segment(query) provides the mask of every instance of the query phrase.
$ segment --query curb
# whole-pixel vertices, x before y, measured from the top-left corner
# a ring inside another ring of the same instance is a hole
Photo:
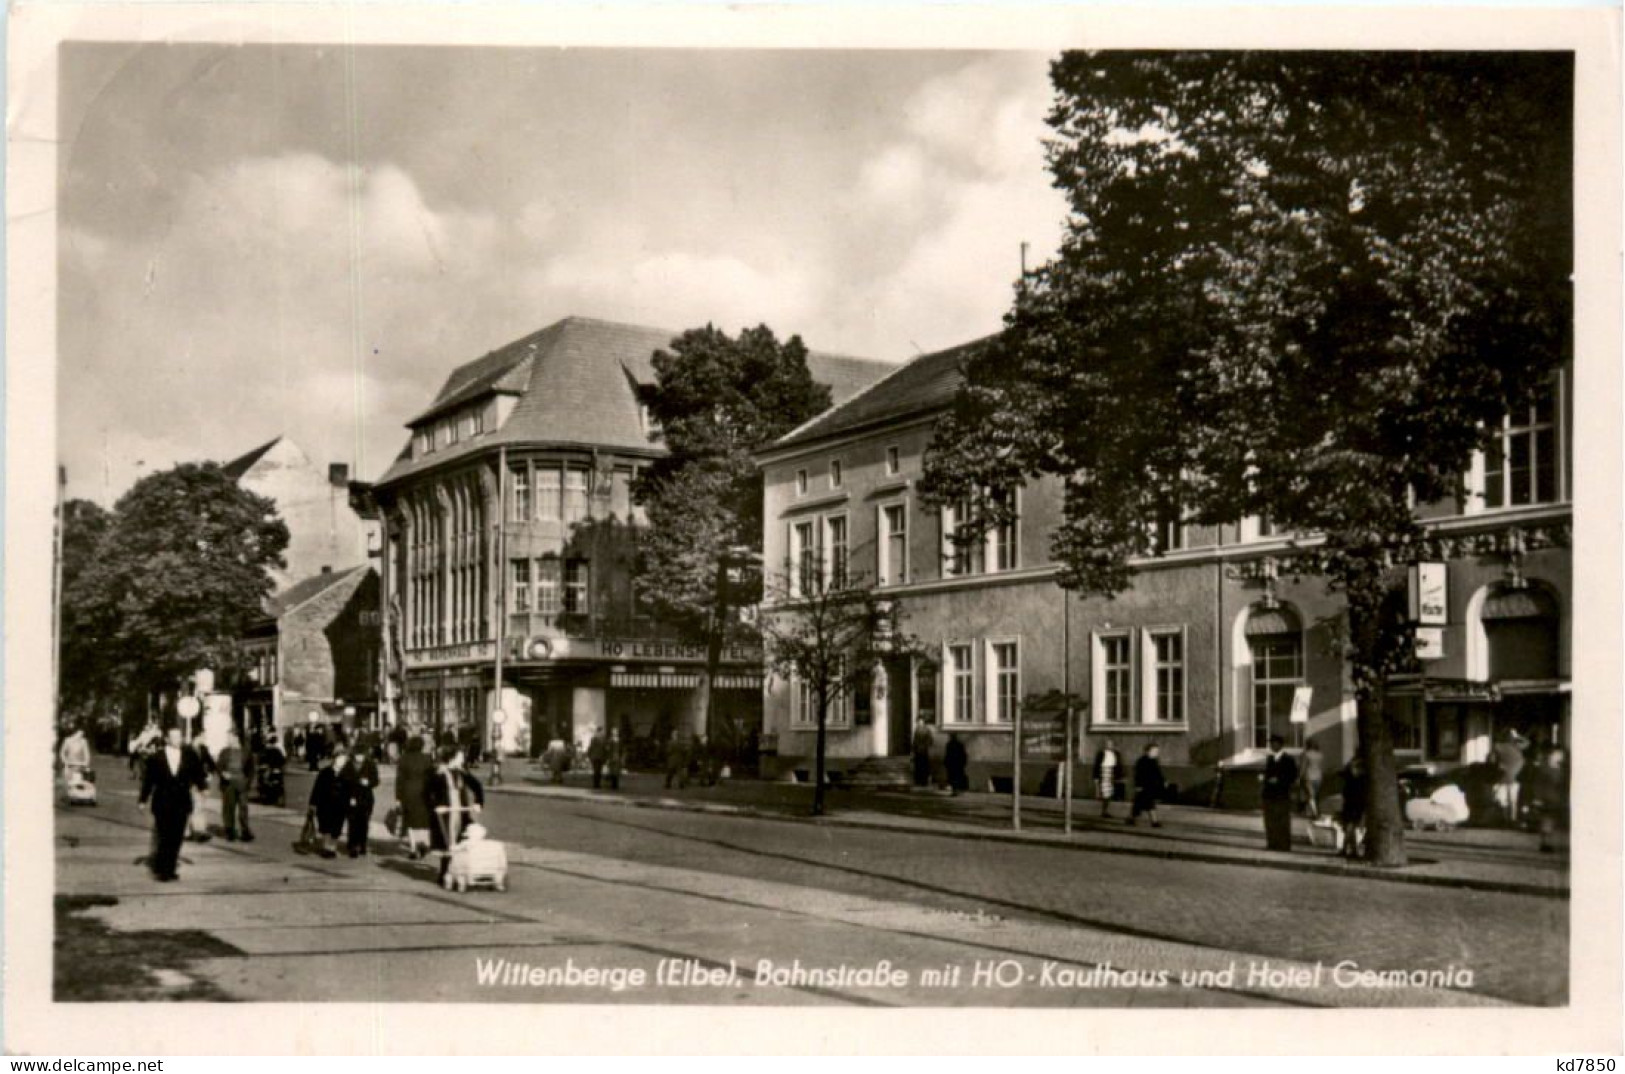
[[[689,802],[671,798],[602,797],[555,793],[542,788],[510,787],[504,784],[487,789],[487,793],[506,793],[593,805],[729,816],[797,824],[901,833],[937,838],[1044,847],[1061,850],[1137,856],[1342,877],[1352,879],[1524,895],[1566,900],[1570,898],[1569,889],[1510,881],[1500,881],[1463,877],[1431,876],[1371,870],[1358,866],[1324,863],[1314,860],[1291,861],[1235,857],[1169,848],[1099,845],[1004,832],[912,827],[837,816],[797,816],[730,804]]]

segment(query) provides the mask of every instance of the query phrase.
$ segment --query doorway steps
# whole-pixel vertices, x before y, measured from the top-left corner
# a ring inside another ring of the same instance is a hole
[[[874,757],[865,759],[844,771],[842,785],[856,789],[908,789],[912,784],[912,763],[910,757]]]

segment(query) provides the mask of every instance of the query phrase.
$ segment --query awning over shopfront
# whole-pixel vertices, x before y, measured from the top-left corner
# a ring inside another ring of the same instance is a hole
[[[701,675],[694,673],[616,671],[611,674],[610,686],[616,688],[663,689],[691,689],[699,687]],[[764,683],[760,674],[728,674],[716,676],[714,687],[720,690],[748,690],[759,691]]]

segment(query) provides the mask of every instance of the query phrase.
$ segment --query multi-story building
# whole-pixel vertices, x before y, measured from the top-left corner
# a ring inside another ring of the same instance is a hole
[[[541,750],[551,739],[580,740],[594,727],[616,727],[629,740],[652,745],[677,728],[696,729],[697,684],[705,653],[650,616],[638,593],[635,567],[642,516],[630,494],[638,471],[663,453],[638,390],[654,381],[652,354],[669,346],[676,332],[571,317],[455,369],[427,408],[410,422],[411,441],[369,492],[382,519],[387,656],[401,721],[427,730],[474,724],[485,742],[494,740],[484,721],[500,699],[502,743],[509,749]],[[762,675],[759,651],[726,651],[713,702],[714,729],[759,727]],[[814,353],[810,370],[842,402],[893,367],[883,363]]]
[[[342,571],[323,570],[280,591],[267,601],[264,618],[249,629],[244,639],[245,661],[237,680],[234,703],[243,729],[250,734],[314,723],[339,724],[351,731],[375,726],[380,675],[379,574],[369,565]]]
[[[324,473],[293,440],[280,436],[223,465],[223,471],[245,489],[273,500],[291,536],[284,554],[286,566],[272,573],[278,590],[318,574],[321,570],[342,571],[366,563],[376,540],[376,524],[369,524],[352,509],[348,495],[349,467],[347,463],[331,463]]]
[[[1011,772],[1015,713],[1023,698],[1056,688],[1088,702],[1076,716],[1079,760],[1088,761],[1108,738],[1130,760],[1152,741],[1187,798],[1209,801],[1219,768],[1254,763],[1273,733],[1299,746],[1314,738],[1336,764],[1355,749],[1355,705],[1336,634],[1342,604],[1317,577],[1293,580],[1281,566],[1296,541],[1257,517],[1215,528],[1154,521],[1158,554],[1139,559],[1133,588],[1112,599],[1066,595],[1058,587],[1048,542],[1063,512],[1060,482],[1046,478],[1014,491],[1020,519],[968,548],[951,541],[956,511],[926,509],[916,490],[932,428],[960,385],[963,347],[919,358],[783,438],[760,455],[766,485],[764,557],[792,578],[809,563],[870,579],[902,610],[904,631],[924,645],[926,655],[891,660],[866,684],[833,705],[828,723],[831,770],[855,769],[871,758],[905,756],[917,722],[934,726],[939,754],[948,732],[966,742],[977,785],[1002,784]],[[1485,759],[1494,734],[1508,727],[1559,741],[1568,737],[1572,576],[1570,551],[1572,469],[1570,367],[1554,375],[1550,391],[1527,413],[1509,417],[1489,449],[1476,458],[1457,502],[1422,506],[1448,583],[1448,624],[1442,631],[1442,656],[1393,681],[1386,700],[1403,762],[1449,765]],[[766,691],[765,730],[777,745],[779,770],[808,770],[817,719],[796,683],[773,679]],[[1054,765],[1024,765],[1023,785],[1053,778]]]

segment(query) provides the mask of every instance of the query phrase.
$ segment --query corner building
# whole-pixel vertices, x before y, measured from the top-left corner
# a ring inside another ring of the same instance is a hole
[[[655,381],[652,354],[669,347],[677,332],[570,317],[453,370],[429,407],[408,423],[412,439],[369,493],[383,524],[383,588],[387,705],[403,724],[437,733],[473,726],[482,740],[535,755],[551,740],[582,741],[593,727],[616,727],[631,746],[634,761],[658,748],[673,729],[698,730],[697,687],[705,652],[648,615],[634,570],[643,514],[631,501],[631,485],[641,469],[663,453],[637,391]],[[712,710],[726,727],[746,736],[760,728],[762,673],[759,650],[725,652]],[[894,367],[883,363],[817,354],[809,356],[813,375],[841,401]],[[498,703],[506,716],[499,730],[487,724]]]
[[[1332,767],[1343,764],[1356,748],[1355,703],[1335,635],[1343,606],[1318,577],[1293,581],[1285,564],[1293,545],[1313,542],[1277,532],[1266,518],[1213,528],[1167,523],[1153,527],[1160,554],[1140,559],[1133,587],[1112,600],[1064,595],[1048,545],[1062,518],[1062,488],[1050,477],[1015,490],[1020,521],[965,550],[951,543],[956,511],[926,509],[916,491],[935,420],[951,404],[970,345],[917,358],[860,394],[781,439],[758,456],[765,475],[765,561],[792,577],[809,563],[874,580],[903,610],[903,630],[924,644],[927,656],[889,660],[872,681],[831,705],[828,769],[851,779],[903,780],[915,725],[933,726],[938,764],[949,731],[967,744],[973,788],[1007,788],[1012,771],[1015,710],[1022,698],[1056,688],[1088,700],[1077,715],[1077,761],[1086,766],[1109,738],[1129,764],[1153,741],[1186,802],[1250,804],[1257,780],[1220,777],[1259,766],[1269,736],[1279,733],[1294,747],[1315,739]],[[1493,737],[1510,728],[1555,744],[1569,740],[1571,667],[1572,365],[1556,372],[1539,405],[1505,420],[1491,447],[1476,458],[1456,501],[1419,507],[1448,578],[1448,618],[1441,655],[1392,680],[1386,701],[1402,763],[1443,769],[1488,758]],[[773,679],[766,691],[765,728],[778,771],[805,774],[811,769],[817,719],[797,683]],[[1023,757],[1023,785],[1027,791],[1053,790],[1058,758]],[[1309,687],[1308,721],[1293,722],[1293,700]]]

